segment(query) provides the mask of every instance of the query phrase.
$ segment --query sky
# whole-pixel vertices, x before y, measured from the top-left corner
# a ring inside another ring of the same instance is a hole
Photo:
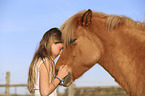
[[[10,83],[13,84],[25,84],[27,83],[28,71],[33,55],[44,33],[48,30],[53,27],[57,27],[60,28],[61,24],[70,17],[80,11],[90,9],[94,11],[101,12],[108,14],[113,14],[126,16],[136,21],[143,21],[145,17],[145,0],[0,0],[0,84],[5,84],[5,82],[6,72],[10,71]],[[102,67],[97,64],[95,66],[88,71],[81,77],[74,82],[77,86],[101,86],[112,85],[116,85],[118,84],[114,82],[114,80]]]

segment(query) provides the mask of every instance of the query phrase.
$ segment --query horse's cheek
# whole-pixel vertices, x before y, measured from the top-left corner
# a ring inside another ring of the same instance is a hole
[[[89,64],[93,64],[97,62],[99,60],[101,52],[100,51],[98,47],[99,46],[97,46],[91,42],[89,42],[85,45],[82,45],[84,46],[80,48],[82,48],[81,51],[82,51],[81,54],[82,52],[81,57],[83,57],[84,62]]]

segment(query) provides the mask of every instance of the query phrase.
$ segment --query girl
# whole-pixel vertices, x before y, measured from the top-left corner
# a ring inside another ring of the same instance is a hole
[[[68,75],[68,69],[66,65],[65,66],[61,66],[58,72],[58,74],[55,78],[54,75],[55,75],[54,60],[61,52],[63,47],[63,45],[61,41],[61,34],[60,30],[56,28],[53,28],[51,29],[45,33],[43,37],[40,42],[39,46],[33,57],[32,61],[29,68],[28,79],[28,88],[29,92],[34,94],[36,96],[48,96],[46,95],[53,96],[57,96],[56,92],[56,88],[63,78]]]

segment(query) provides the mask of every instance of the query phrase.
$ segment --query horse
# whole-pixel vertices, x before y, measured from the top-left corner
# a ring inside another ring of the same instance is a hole
[[[135,21],[130,18],[125,16],[115,15],[111,15],[100,12],[93,11],[90,9],[86,10],[84,10],[77,13],[64,22],[61,26],[60,29],[62,32],[62,39],[64,44],[64,48],[63,51],[56,64],[56,70],[58,70],[61,65],[67,65],[68,67],[69,75],[63,79],[65,80],[64,81],[63,86],[67,87],[68,86],[93,66],[97,63],[103,67],[114,79],[126,92],[129,96],[144,96],[145,92],[145,23],[143,22]]]

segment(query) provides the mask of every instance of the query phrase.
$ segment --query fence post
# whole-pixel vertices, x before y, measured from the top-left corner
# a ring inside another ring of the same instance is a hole
[[[75,84],[73,82],[68,88],[68,96],[74,96],[74,90]]]
[[[15,94],[17,94],[17,90],[15,86]]]
[[[10,72],[6,72],[6,87],[5,92],[6,96],[9,96],[9,91],[10,79]]]

